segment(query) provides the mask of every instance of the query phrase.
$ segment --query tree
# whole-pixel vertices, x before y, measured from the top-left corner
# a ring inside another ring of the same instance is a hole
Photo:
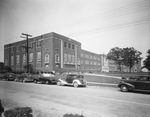
[[[122,49],[118,47],[115,47],[111,49],[107,55],[107,59],[115,61],[116,65],[117,63],[118,65],[121,73],[121,68],[123,57],[122,59],[123,54],[123,50]]]
[[[147,56],[145,60],[143,61],[144,67],[148,69],[150,72],[150,48],[147,52]]]
[[[128,48],[127,46],[127,48],[123,48],[123,57],[122,55],[123,59],[123,64],[128,67],[129,67],[131,73],[131,69],[134,65],[139,63],[139,60],[140,62],[142,58],[140,56],[142,53],[136,50],[132,47]]]

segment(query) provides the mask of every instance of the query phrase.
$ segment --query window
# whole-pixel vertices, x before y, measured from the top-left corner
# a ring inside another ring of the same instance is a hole
[[[68,53],[68,62],[71,63],[72,62],[71,57],[70,53],[69,55]]]
[[[11,48],[11,53],[14,53],[14,49],[16,48],[12,47]]]
[[[73,43],[72,45],[72,49],[75,49],[75,45]]]
[[[30,42],[29,45],[30,48],[33,48],[33,42]]]
[[[65,53],[64,56],[64,62],[66,63],[68,61],[67,58],[67,53]]]
[[[23,63],[26,63],[26,54],[23,54]]]
[[[33,53],[30,53],[29,56],[29,62],[33,62]]]
[[[68,44],[68,48],[71,48],[71,44],[69,42]]]
[[[14,56],[11,56],[11,65],[14,65]]]
[[[75,61],[75,55],[72,55],[72,62],[74,65]]]
[[[36,47],[41,47],[41,40],[38,40],[36,43]]]
[[[49,62],[49,54],[47,54],[49,53],[45,54],[45,64],[48,64]]]
[[[81,53],[81,57],[84,57],[84,55],[85,54]]]
[[[64,47],[67,47],[67,42],[64,42]]]
[[[139,81],[148,81],[148,77],[144,76],[140,76],[139,79]]]
[[[90,59],[93,59],[93,56],[91,54]]]
[[[16,47],[16,52],[19,52],[20,48],[20,46],[18,44]]]
[[[59,55],[60,54],[55,54],[55,63],[59,63],[60,62]]]
[[[84,62],[85,61],[81,60],[81,64],[84,64]]]
[[[25,51],[26,45],[27,44],[22,44],[22,51]]]
[[[89,64],[89,61],[87,60],[85,60],[85,64]]]
[[[18,55],[16,55],[16,64],[19,65],[20,63],[20,56]]]
[[[41,52],[37,52],[37,62],[41,62]]]

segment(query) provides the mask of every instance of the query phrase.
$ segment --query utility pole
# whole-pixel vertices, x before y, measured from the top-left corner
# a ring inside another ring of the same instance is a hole
[[[23,38],[26,38],[26,45],[25,49],[27,54],[27,73],[29,73],[29,53],[28,49],[29,49],[28,43],[28,39],[30,39],[27,37],[31,37],[33,36],[28,34],[22,33],[22,35],[26,36],[24,37],[20,36]]]

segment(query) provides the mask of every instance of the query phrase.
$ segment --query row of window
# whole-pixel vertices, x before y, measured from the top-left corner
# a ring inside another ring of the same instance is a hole
[[[87,67],[81,66],[81,69],[84,70],[92,70],[90,71],[97,70],[101,70],[100,66],[99,68],[95,67]]]
[[[64,47],[67,48],[71,49],[75,49],[75,45],[70,43],[64,42]]]
[[[82,60],[81,59],[81,64],[94,65],[100,65],[100,62],[93,61],[85,60],[86,61]]]
[[[44,60],[45,58],[44,62],[45,60],[45,64],[49,64],[50,57],[48,52],[47,54],[46,52]],[[37,52],[37,61],[38,63],[41,62],[41,52]],[[59,54],[55,54],[55,63],[59,63],[60,61],[60,59]],[[16,65],[19,65],[20,63],[20,55],[16,55]],[[32,63],[33,61],[33,53],[29,53],[29,62]],[[22,57],[22,61],[24,65],[26,62],[26,58],[27,60],[26,55],[27,54],[23,54]],[[14,56],[11,56],[11,65],[14,65]],[[5,64],[8,64],[8,62],[6,58]]]
[[[27,45],[26,43],[21,45],[16,45],[16,52],[19,52],[21,48],[23,52],[24,50],[25,52]],[[36,47],[41,47],[41,40],[37,41],[36,42]],[[33,48],[33,42],[29,42],[28,47],[30,48],[28,49]],[[15,46],[12,46],[11,49],[11,53],[14,53],[15,51]]]
[[[86,54],[81,53],[81,57],[89,59],[98,60],[100,61],[100,57],[95,56]]]

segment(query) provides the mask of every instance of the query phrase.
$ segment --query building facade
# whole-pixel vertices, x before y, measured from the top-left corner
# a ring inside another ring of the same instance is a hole
[[[29,64],[31,64],[33,68],[34,71],[52,71],[52,70],[61,72],[66,71],[78,71],[79,68],[80,70],[80,57],[81,47],[81,43],[78,42],[69,38],[52,32],[53,33],[50,33],[35,37],[28,40],[29,50]],[[25,49],[27,42],[26,44],[26,40],[25,40],[14,43],[8,44],[4,46],[4,60],[5,66],[9,66],[11,67],[13,71],[24,71],[24,67],[27,63],[27,54]]]
[[[81,43],[69,38],[59,34],[52,32],[50,33],[45,34],[29,39],[28,42],[29,47],[28,49],[29,63],[32,67],[34,72],[35,71],[46,71],[67,72],[88,72],[92,73],[107,72],[115,72],[119,71],[117,64],[113,61],[107,59],[107,55],[103,54],[98,54],[85,50],[81,49]],[[26,40],[22,40],[14,43],[8,44],[4,46],[4,66],[8,66],[11,67],[12,71],[19,72],[25,72],[24,68],[27,64],[27,54],[26,50],[27,42]],[[140,71],[141,62],[138,63],[140,64],[135,65],[132,70],[133,71]],[[122,70],[127,72],[128,70],[125,66]]]
[[[84,72],[91,72],[91,73],[95,72],[96,73],[101,72],[101,56],[98,54],[87,51],[82,49],[81,52],[81,71]]]

